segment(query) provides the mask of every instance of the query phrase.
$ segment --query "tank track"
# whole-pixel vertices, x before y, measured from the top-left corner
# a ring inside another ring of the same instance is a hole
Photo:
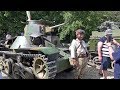
[[[16,53],[8,51],[0,51],[0,54],[4,54],[10,56],[18,56],[23,57],[29,60],[29,58],[33,58],[33,59],[32,63],[33,62],[32,66],[29,67],[32,68],[32,74],[34,74],[35,78],[39,79],[36,74],[34,70],[36,70],[33,68],[35,68],[33,64],[35,64],[35,61],[40,58],[42,58],[42,60],[43,60],[45,65],[47,68],[47,74],[45,78],[42,79],[54,79],[56,75],[57,71],[56,61],[55,60],[49,61],[48,58],[45,57],[45,55],[39,54],[30,54]],[[9,76],[14,78],[14,77],[9,75]],[[28,67],[27,67],[25,68],[30,68]],[[3,72],[4,73],[6,74],[7,73]],[[14,62],[14,64],[15,64],[15,63]]]

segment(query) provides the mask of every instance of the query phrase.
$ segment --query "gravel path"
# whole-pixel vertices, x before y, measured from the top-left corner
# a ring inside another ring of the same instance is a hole
[[[83,79],[101,79],[102,77],[98,74],[99,70],[100,67],[98,66],[94,67],[94,66],[87,65],[86,69],[85,74],[83,77]],[[74,79],[73,75],[73,71],[69,72],[70,73],[66,72],[62,72],[57,75],[55,79]],[[113,69],[108,69],[108,75],[109,73],[108,79],[113,78]]]
[[[85,79],[99,79],[102,77],[98,74],[99,66],[94,67],[89,65],[87,65],[87,66],[84,77],[82,78]],[[74,79],[74,73],[73,75],[74,71],[74,70],[69,72],[65,72],[65,71],[58,74],[57,75],[55,79]],[[111,77],[109,78],[113,77],[113,69],[108,69],[109,73],[109,76],[107,77]],[[3,73],[2,72],[3,79],[10,79],[8,76]]]

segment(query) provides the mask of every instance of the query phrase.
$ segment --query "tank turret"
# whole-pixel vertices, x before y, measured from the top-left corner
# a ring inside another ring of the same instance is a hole
[[[24,32],[24,36],[38,37],[42,36],[49,40],[49,41],[57,46],[60,46],[60,41],[58,37],[59,36],[53,35],[52,34],[54,31],[55,33],[55,28],[59,27],[65,24],[65,23],[60,24],[52,26],[47,25],[46,22],[39,20],[31,20],[31,17],[30,12],[27,11],[27,18],[28,16],[27,25],[25,27]]]
[[[100,32],[104,32],[107,28],[114,30],[120,29],[119,26],[120,28],[119,22],[106,21],[104,22],[99,26],[97,27]]]
[[[26,25],[24,30],[25,34],[25,35],[29,35],[33,34],[39,36],[39,35],[43,35],[47,33],[54,32],[54,28],[60,27],[61,26],[65,24],[65,23],[60,24],[53,26],[46,25],[45,23],[40,20],[31,20],[31,16],[29,11],[25,12],[27,13],[28,20],[27,21],[27,25]]]

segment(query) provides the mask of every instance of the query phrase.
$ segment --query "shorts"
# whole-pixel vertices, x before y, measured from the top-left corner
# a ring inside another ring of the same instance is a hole
[[[103,55],[101,63],[101,69],[103,70],[107,70],[109,67],[109,65],[111,61],[110,57],[104,57]]]

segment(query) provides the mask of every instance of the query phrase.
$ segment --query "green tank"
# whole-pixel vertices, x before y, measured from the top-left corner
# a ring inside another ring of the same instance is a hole
[[[0,51],[0,67],[3,72],[15,79],[54,79],[57,73],[61,72],[68,69],[72,67],[69,62],[69,59],[70,55],[68,49],[62,48],[57,36],[53,36],[52,37],[51,32],[54,32],[54,28],[55,28],[65,24],[61,24],[53,26],[44,25],[40,20],[31,20],[30,16],[30,12],[27,12],[28,18],[27,24],[25,27],[23,36],[18,36],[15,40],[11,46],[9,50],[5,51]],[[58,39],[55,39],[56,38]]]
[[[107,22],[103,22],[100,27],[99,25],[98,27],[98,31],[92,31],[92,35],[90,36],[89,43],[89,50],[91,54],[91,58],[95,64],[100,64],[99,59],[98,61],[97,47],[98,40],[105,35],[105,30],[108,28],[112,29],[112,34],[113,38],[119,42],[120,44],[120,34],[119,23],[118,22],[114,22],[106,21]]]

